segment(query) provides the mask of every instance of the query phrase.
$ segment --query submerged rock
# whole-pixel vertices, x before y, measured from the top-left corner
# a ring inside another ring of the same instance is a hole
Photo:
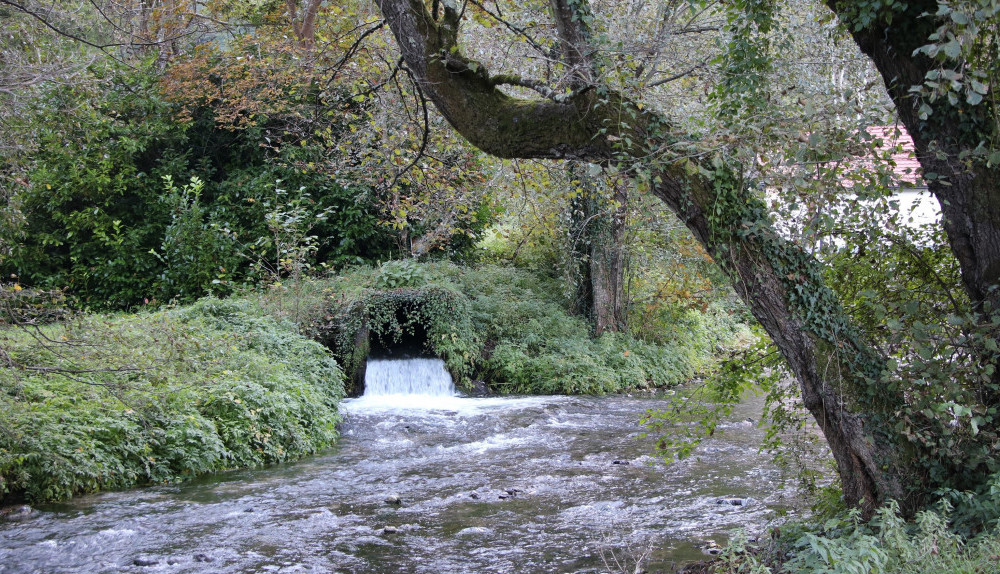
[[[523,490],[516,488],[511,488],[506,490],[502,493],[498,495],[501,500],[515,497],[519,494],[524,492]]]
[[[396,494],[389,494],[384,500],[386,504],[393,505],[401,505],[402,501],[400,496]]]
[[[393,534],[398,532],[399,530],[397,527],[393,526],[385,526],[383,530],[384,534]]]
[[[133,565],[142,567],[155,566],[160,562],[158,560],[151,558],[137,558],[133,560]]]
[[[17,505],[3,508],[0,508],[0,520],[13,521],[20,521],[28,519],[34,514],[34,510],[29,505]]]
[[[746,506],[753,502],[752,498],[734,498],[721,498],[716,500],[715,503],[719,505]]]

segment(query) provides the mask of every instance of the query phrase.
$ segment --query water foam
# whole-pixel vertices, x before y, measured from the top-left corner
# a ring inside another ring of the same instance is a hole
[[[395,395],[416,395],[434,397],[450,397],[456,395],[454,384],[441,359],[415,358],[417,359],[369,359],[366,368],[364,397]]]

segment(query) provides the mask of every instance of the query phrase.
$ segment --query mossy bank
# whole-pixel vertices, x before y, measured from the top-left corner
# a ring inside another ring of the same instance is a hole
[[[337,439],[338,403],[344,392],[343,373],[325,347],[297,334],[293,326],[263,315],[249,303],[208,299],[181,309],[129,315],[87,315],[41,327],[9,327],[0,332],[0,345],[8,363],[0,372],[0,494],[23,496],[30,501],[54,501],[85,492],[182,481],[203,473],[282,462],[316,452]]]
[[[569,304],[559,280],[521,269],[499,265],[461,266],[445,262],[426,263],[394,262],[377,267],[356,267],[330,277],[291,287],[279,286],[258,294],[260,304],[271,313],[295,321],[309,336],[327,343],[350,376],[358,371],[371,347],[392,347],[409,338],[419,337],[426,353],[442,358],[461,389],[469,389],[473,381],[483,382],[491,392],[501,394],[602,394],[676,386],[714,367],[720,357],[754,339],[748,327],[721,301],[702,312],[693,310],[676,316],[670,330],[655,333],[655,340],[640,332],[608,333],[596,338],[588,321],[567,311]]]

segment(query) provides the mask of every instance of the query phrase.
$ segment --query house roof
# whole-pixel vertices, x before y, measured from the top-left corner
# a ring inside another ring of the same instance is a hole
[[[870,126],[866,130],[873,138],[879,151],[891,152],[891,159],[894,164],[894,172],[901,182],[916,187],[926,187],[926,183],[921,176],[921,167],[916,157],[913,141],[911,137],[904,127],[897,125],[889,125],[885,126]]]

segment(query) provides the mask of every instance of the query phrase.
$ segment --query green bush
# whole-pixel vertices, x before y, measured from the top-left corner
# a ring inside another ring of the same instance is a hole
[[[340,266],[384,259],[396,252],[394,231],[380,223],[381,206],[370,188],[311,167],[327,152],[319,145],[264,147],[266,127],[231,130],[218,127],[213,109],[198,109],[189,122],[178,119],[176,107],[162,98],[159,72],[151,68],[120,69],[109,63],[94,67],[81,81],[48,89],[25,118],[37,148],[11,191],[23,215],[19,236],[0,260],[0,275],[17,277],[24,286],[65,290],[91,309],[131,309],[151,300],[188,302],[207,294],[226,295],[244,284],[289,274],[286,263],[309,267]],[[289,252],[303,260],[289,262]]]
[[[421,265],[411,259],[390,261],[383,263],[378,270],[373,281],[373,287],[377,289],[392,289],[406,287],[420,287],[428,283],[429,278]]]
[[[336,440],[337,403],[343,395],[343,374],[324,347],[295,333],[291,326],[257,314],[248,304],[207,299],[178,310],[118,316],[94,315],[48,326],[35,333],[9,327],[0,332],[0,345],[7,353],[13,366],[0,370],[0,486],[3,492],[23,491],[31,501],[59,500],[84,492],[185,480],[203,473],[286,461],[315,452]]]
[[[1000,525],[995,522],[976,536],[965,536],[955,531],[951,524],[953,508],[947,500],[942,499],[935,507],[919,512],[912,521],[906,521],[899,515],[899,507],[894,501],[879,510],[869,523],[860,521],[860,511],[855,510],[832,517],[818,524],[790,524],[782,527],[780,539],[774,537],[764,547],[750,548],[744,535],[736,536],[721,555],[713,570],[718,574],[891,574],[991,574],[997,572],[1000,558]]]
[[[427,351],[445,359],[450,371],[463,383],[470,379],[483,379],[493,390],[503,393],[543,393],[596,394],[678,385],[711,366],[718,346],[742,335],[735,322],[717,318],[702,322],[692,336],[658,344],[620,333],[608,333],[598,338],[592,338],[590,325],[582,318],[570,314],[558,280],[519,269],[497,265],[461,266],[445,262],[421,263],[410,261],[387,263],[376,271],[364,266],[346,270],[307,289],[311,293],[326,291],[326,305],[317,305],[312,295],[307,303],[311,313],[301,316],[302,330],[329,342],[349,373],[363,361],[369,348],[356,342],[366,326],[369,337],[391,339],[421,327],[428,336]],[[271,309],[286,309],[291,306],[271,289],[261,295]]]

